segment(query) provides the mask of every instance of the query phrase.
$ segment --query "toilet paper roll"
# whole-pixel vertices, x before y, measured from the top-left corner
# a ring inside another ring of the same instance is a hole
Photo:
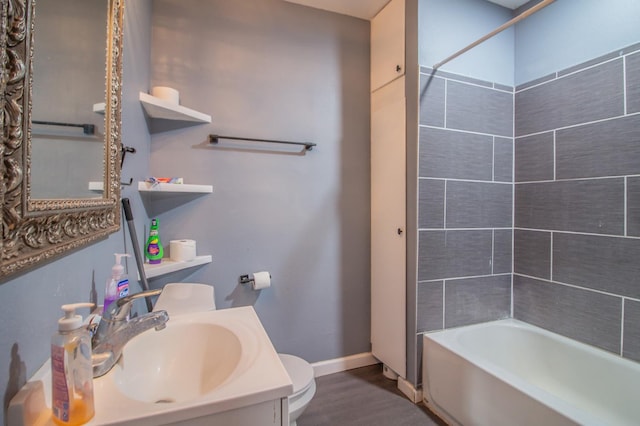
[[[196,255],[196,241],[189,239],[183,239],[179,240],[170,240],[170,259],[174,261],[191,261],[195,259]]]
[[[169,87],[163,86],[154,86],[151,91],[151,95],[158,98],[166,101],[179,106],[179,91],[175,89]]]
[[[252,274],[252,287],[254,290],[258,290],[270,287],[271,285],[271,276],[269,272],[265,271],[257,272]]]

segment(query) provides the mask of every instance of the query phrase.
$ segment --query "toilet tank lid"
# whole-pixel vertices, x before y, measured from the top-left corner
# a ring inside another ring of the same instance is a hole
[[[280,359],[288,373],[293,383],[293,393],[299,392],[305,389],[314,379],[314,371],[312,366],[304,360],[296,356],[285,354],[279,354]]]

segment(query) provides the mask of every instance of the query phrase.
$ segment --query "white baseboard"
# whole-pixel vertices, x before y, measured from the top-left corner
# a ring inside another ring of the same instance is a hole
[[[311,364],[314,369],[315,377],[325,376],[326,375],[372,365],[380,363],[370,352],[367,352],[334,359],[317,362]]]
[[[421,402],[423,398],[422,391],[421,389],[416,389],[412,383],[399,376],[397,385],[398,389],[410,400],[415,404]]]

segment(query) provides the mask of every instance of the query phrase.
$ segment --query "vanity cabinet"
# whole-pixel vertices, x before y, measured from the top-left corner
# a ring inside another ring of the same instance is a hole
[[[371,21],[371,88],[372,92],[405,74],[405,0],[391,0]]]

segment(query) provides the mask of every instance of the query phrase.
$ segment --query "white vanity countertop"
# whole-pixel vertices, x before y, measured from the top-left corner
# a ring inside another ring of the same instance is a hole
[[[181,402],[156,404],[131,399],[119,391],[114,380],[113,370],[106,375],[94,380],[95,415],[88,425],[155,425],[179,422],[287,397],[293,392],[293,385],[253,307],[240,307],[173,316],[167,324],[167,328],[177,324],[214,324],[226,327],[239,337],[242,344],[242,352],[237,374],[233,374],[222,384],[204,395]],[[50,418],[51,392],[49,361],[34,376],[23,389],[34,387],[34,382],[41,381],[45,396],[23,397],[23,410],[31,410],[32,419],[39,416],[33,415],[34,410],[39,410],[40,414],[50,411],[38,419],[37,425],[54,425]],[[45,407],[37,407],[37,400],[44,400]]]

